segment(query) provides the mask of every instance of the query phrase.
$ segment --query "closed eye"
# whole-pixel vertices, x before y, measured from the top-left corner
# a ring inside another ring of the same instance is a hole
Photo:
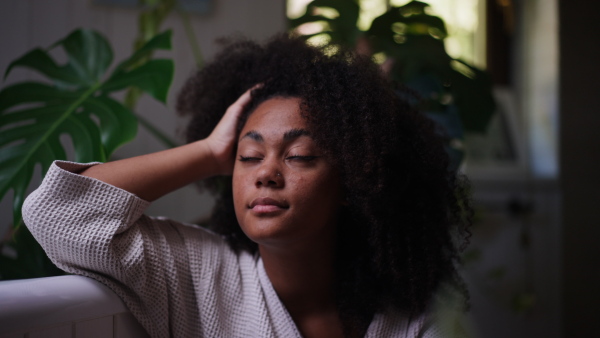
[[[309,162],[314,160],[319,157],[317,156],[308,156],[292,155],[294,156],[290,156],[286,157],[286,160],[291,160],[298,161]]]
[[[240,155],[239,157],[239,161],[242,162],[250,162],[259,161],[263,159],[259,157],[247,157]]]

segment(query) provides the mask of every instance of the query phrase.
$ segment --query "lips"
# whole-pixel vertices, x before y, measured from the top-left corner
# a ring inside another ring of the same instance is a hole
[[[270,213],[289,208],[289,206],[286,202],[267,197],[260,197],[252,201],[248,207],[250,209],[258,213]]]

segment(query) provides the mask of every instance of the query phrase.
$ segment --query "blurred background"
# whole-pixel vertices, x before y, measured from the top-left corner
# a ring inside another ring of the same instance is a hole
[[[430,90],[437,82],[412,82],[423,96],[437,102],[450,113],[461,101],[475,106],[484,86],[495,102],[483,128],[469,128],[463,119],[463,127],[448,128],[450,150],[460,155],[459,165],[472,181],[476,215],[471,246],[465,252],[463,274],[470,287],[472,308],[470,314],[474,329],[481,337],[594,337],[595,309],[600,302],[600,275],[597,270],[600,264],[600,224],[595,213],[600,208],[600,135],[600,112],[595,99],[600,89],[600,40],[596,27],[600,7],[597,2],[580,0],[429,0],[427,6],[404,0],[319,1],[301,0],[188,0],[155,15],[152,25],[160,31],[173,30],[172,51],[160,51],[154,56],[174,59],[174,80],[165,105],[143,95],[134,110],[175,141],[181,143],[185,120],[176,115],[174,105],[179,88],[192,73],[218,51],[217,38],[234,34],[262,40],[276,33],[294,29],[315,44],[337,43],[358,49],[365,47],[360,37],[366,37],[368,53],[385,68],[389,58],[401,59],[393,50],[377,44],[379,36],[373,24],[380,16],[398,9],[397,22],[420,16],[425,21],[405,21],[391,28],[396,45],[423,52],[417,44],[409,45],[413,33],[426,25],[425,35],[439,41],[441,55],[457,71],[470,78],[480,73],[488,82],[463,90],[462,96],[443,88]],[[112,46],[117,61],[131,54],[145,21],[142,14],[150,11],[162,1],[148,1],[141,7],[136,0],[4,0],[0,2],[0,70],[4,71],[11,62],[35,47],[47,48],[76,28],[92,28],[103,34]],[[186,222],[199,221],[210,212],[213,203],[209,195],[198,193],[194,187],[186,187],[154,203],[147,212],[151,215],[165,216]],[[145,128],[139,128],[137,137],[114,153],[113,158],[128,157],[164,149],[166,145]],[[12,191],[0,200],[0,237],[10,241]],[[2,88],[21,81],[43,79],[31,70],[15,69],[1,83]],[[3,245],[1,255],[17,260],[18,253],[11,245]],[[38,169],[28,191],[34,190],[41,180]],[[66,59],[57,51],[57,61]],[[123,92],[115,98],[124,99]]]

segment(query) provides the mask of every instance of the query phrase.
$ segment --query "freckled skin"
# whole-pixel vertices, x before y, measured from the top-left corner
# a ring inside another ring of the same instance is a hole
[[[233,188],[235,212],[239,223],[248,237],[260,245],[274,246],[307,245],[314,241],[331,240],[335,231],[336,215],[341,203],[339,178],[335,169],[327,158],[323,156],[312,138],[308,135],[301,135],[284,141],[284,134],[292,130],[309,130],[305,120],[300,115],[298,98],[274,98],[261,103],[250,116],[240,134],[233,176]],[[253,200],[263,197],[271,198],[286,206],[270,213],[257,213],[249,207]],[[261,140],[245,136],[250,132],[260,136]]]

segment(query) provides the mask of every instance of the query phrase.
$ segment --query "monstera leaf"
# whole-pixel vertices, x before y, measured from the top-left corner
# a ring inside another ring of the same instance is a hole
[[[53,160],[67,159],[67,152],[63,145],[65,134],[71,139],[75,154],[74,160],[79,162],[106,161],[114,150],[133,139],[137,132],[137,120],[133,112],[108,95],[130,87],[137,87],[161,102],[165,102],[174,72],[174,66],[172,60],[154,59],[141,63],[153,50],[171,48],[171,32],[167,31],[158,35],[136,51],[133,55],[119,64],[107,75],[108,70],[113,60],[113,52],[108,42],[97,32],[82,29],[73,32],[65,38],[55,43],[48,50],[35,49],[11,63],[5,73],[5,77],[16,67],[28,68],[40,73],[50,80],[49,82],[21,82],[0,90],[0,201],[12,188],[13,193],[13,223],[16,227],[20,222],[24,196],[37,164],[41,165],[44,176]],[[58,64],[48,52],[59,47],[64,50],[68,60],[63,64]]]
[[[341,45],[347,47],[354,47],[361,32],[356,25],[360,11],[360,4],[355,0],[314,0],[307,5],[305,14],[295,19],[290,20],[290,25],[292,29],[307,23],[326,23],[326,26],[320,31],[304,36],[305,39],[318,35],[328,35],[330,38],[330,43]],[[322,9],[333,10],[335,15],[331,16],[327,16],[322,13]]]
[[[448,134],[461,139],[463,131],[484,134],[495,111],[495,103],[492,93],[492,81],[486,73],[462,61],[451,58],[446,52],[443,40],[448,36],[444,22],[440,18],[427,14],[425,8],[430,5],[417,1],[412,1],[403,6],[391,8],[385,13],[374,20],[367,34],[372,42],[374,52],[383,52],[394,59],[394,65],[389,75],[395,80],[406,84],[420,93],[428,102],[425,110],[437,114],[432,116],[441,117],[446,114],[445,118],[433,118],[446,128]],[[462,122],[461,128],[454,123],[447,123],[454,117],[445,113],[455,111],[448,105],[455,106]]]

